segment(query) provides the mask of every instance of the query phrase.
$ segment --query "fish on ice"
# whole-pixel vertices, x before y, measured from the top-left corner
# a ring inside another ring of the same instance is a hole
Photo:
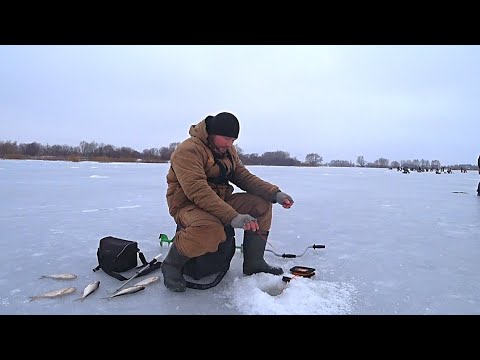
[[[85,300],[85,298],[97,290],[100,284],[100,281],[97,280],[89,284],[85,287],[83,291],[83,295],[79,298],[72,300],[74,301],[81,300],[81,301]]]
[[[75,287],[67,287],[69,288],[64,288],[43,293],[38,295],[32,296],[29,297],[31,302],[32,301],[41,298],[54,298],[73,293],[77,290]]]
[[[150,284],[159,280],[160,276],[152,276],[138,282],[133,286],[146,286]]]
[[[77,278],[77,275],[68,273],[60,273],[58,274],[43,275],[39,277],[41,278],[39,279],[46,278],[61,280],[72,280]]]
[[[127,294],[132,294],[141,291],[145,289],[145,286],[133,286],[129,287],[119,291],[108,297],[104,297],[103,299],[109,299],[118,296],[126,295]]]

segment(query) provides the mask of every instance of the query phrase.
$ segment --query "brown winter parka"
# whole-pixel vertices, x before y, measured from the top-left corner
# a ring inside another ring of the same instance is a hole
[[[208,180],[220,177],[221,173],[220,166],[216,163],[216,159],[222,162],[225,167],[230,182],[245,192],[261,197],[267,201],[276,202],[275,197],[276,192],[280,191],[279,187],[261,179],[257,176],[252,174],[242,163],[234,146],[229,149],[228,153],[224,155],[215,150],[214,146],[209,142],[205,119],[195,125],[191,125],[189,132],[190,137],[177,146],[171,157],[169,170],[167,176],[167,191],[166,195],[169,212],[174,218],[180,209],[193,204],[215,216],[226,226],[238,213],[233,207],[226,203],[235,189],[231,184],[216,184]]]

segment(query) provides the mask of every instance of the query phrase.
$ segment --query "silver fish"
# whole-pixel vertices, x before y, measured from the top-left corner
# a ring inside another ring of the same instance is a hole
[[[140,281],[133,286],[146,286],[154,282],[155,282],[160,279],[160,276],[151,276],[153,277],[149,277],[141,281]]]
[[[77,289],[74,287],[67,287],[69,288],[64,288],[47,292],[39,295],[29,297],[31,302],[32,301],[41,298],[53,298],[69,294],[75,292]]]
[[[74,301],[81,300],[81,301],[85,300],[85,298],[97,290],[99,286],[100,282],[100,281],[97,280],[89,284],[85,287],[83,291],[83,295],[79,298],[72,300]]]
[[[133,286],[124,289],[120,291],[115,293],[112,295],[108,297],[104,297],[103,299],[109,299],[118,296],[135,293],[145,289],[145,286]]]
[[[69,280],[76,279],[78,275],[66,273],[62,273],[60,274],[56,274],[44,275],[40,276],[39,280],[40,279],[44,278],[48,278],[60,280]]]

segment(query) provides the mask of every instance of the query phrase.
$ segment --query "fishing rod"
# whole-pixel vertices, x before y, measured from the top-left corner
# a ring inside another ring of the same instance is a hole
[[[123,288],[124,288],[126,284],[127,284],[132,280],[137,277],[143,272],[149,268],[153,265],[158,262],[158,259],[163,255],[160,253],[151,260],[147,265],[142,268],[134,275],[124,283],[123,284],[123,285],[118,288],[115,292],[117,292]]]
[[[282,281],[287,283],[294,278],[299,277],[309,278],[315,275],[315,268],[308,267],[304,266],[295,266],[290,269],[290,272],[295,276],[292,278],[287,276],[283,276]],[[280,254],[273,251],[269,249],[265,249],[266,252],[270,252],[279,257],[286,258],[297,258],[301,257],[306,253],[308,249],[324,249],[326,245],[320,244],[315,244],[306,247],[302,254],[296,254],[286,253]],[[160,242],[160,246],[163,246],[163,243],[167,243],[169,245],[174,241],[175,237],[170,240],[166,234],[161,233],[159,236]],[[236,249],[240,249],[243,254],[243,243],[239,246],[235,246]],[[259,234],[261,238],[263,238],[268,243],[267,239]]]
[[[316,249],[321,249],[325,248],[325,245],[318,244],[314,244],[312,245],[307,247],[302,254],[299,255],[286,253],[280,254],[277,253],[272,250],[268,249],[264,250],[272,253],[276,256],[284,258],[297,258],[303,256],[309,248]],[[170,240],[167,235],[162,233],[159,236],[160,242],[160,246],[163,246],[163,243],[166,243],[170,245],[170,243],[174,241],[174,237]],[[243,244],[235,247],[237,248],[235,249],[240,249],[243,254]]]
[[[267,251],[272,253],[276,256],[284,258],[295,258],[302,257],[306,252],[309,248],[316,249],[321,249],[325,248],[325,245],[313,244],[313,245],[306,247],[306,248],[303,253],[299,255],[287,253],[279,254],[269,249],[265,249],[266,253]]]

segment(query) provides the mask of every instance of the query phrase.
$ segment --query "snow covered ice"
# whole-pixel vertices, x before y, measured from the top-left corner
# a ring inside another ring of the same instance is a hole
[[[301,265],[316,268],[313,278],[295,278],[286,284],[280,276],[266,274],[242,275],[242,254],[237,250],[228,272],[219,285],[208,290],[187,289],[186,293],[172,293],[164,287],[162,278],[137,293],[104,300],[123,283],[101,271],[91,271],[97,264],[96,252],[101,238],[109,235],[137,241],[148,261],[162,252],[162,261],[169,249],[159,244],[159,233],[174,236],[175,225],[168,212],[165,200],[167,164],[71,162],[51,161],[0,160],[0,239],[1,249],[0,278],[1,314],[264,314],[268,315],[287,314],[480,314],[480,200],[475,191],[480,178],[477,172],[443,174],[412,172],[408,174],[386,169],[352,168],[250,166],[253,173],[277,185],[294,198],[295,204],[289,211],[274,204],[273,222],[267,247],[277,253],[301,254],[309,245],[324,244],[324,249],[308,249],[302,257],[285,259],[266,251],[265,261],[283,268],[288,277],[290,267]],[[30,301],[30,297],[65,287],[77,287],[76,292],[56,298]],[[95,280],[100,280],[100,288],[83,301],[72,301],[82,295],[84,287]],[[72,280],[40,279],[42,275],[70,273],[78,276]],[[236,245],[242,244],[242,231],[236,229]],[[158,270],[137,280],[162,273]],[[123,275],[135,275],[133,270]]]

